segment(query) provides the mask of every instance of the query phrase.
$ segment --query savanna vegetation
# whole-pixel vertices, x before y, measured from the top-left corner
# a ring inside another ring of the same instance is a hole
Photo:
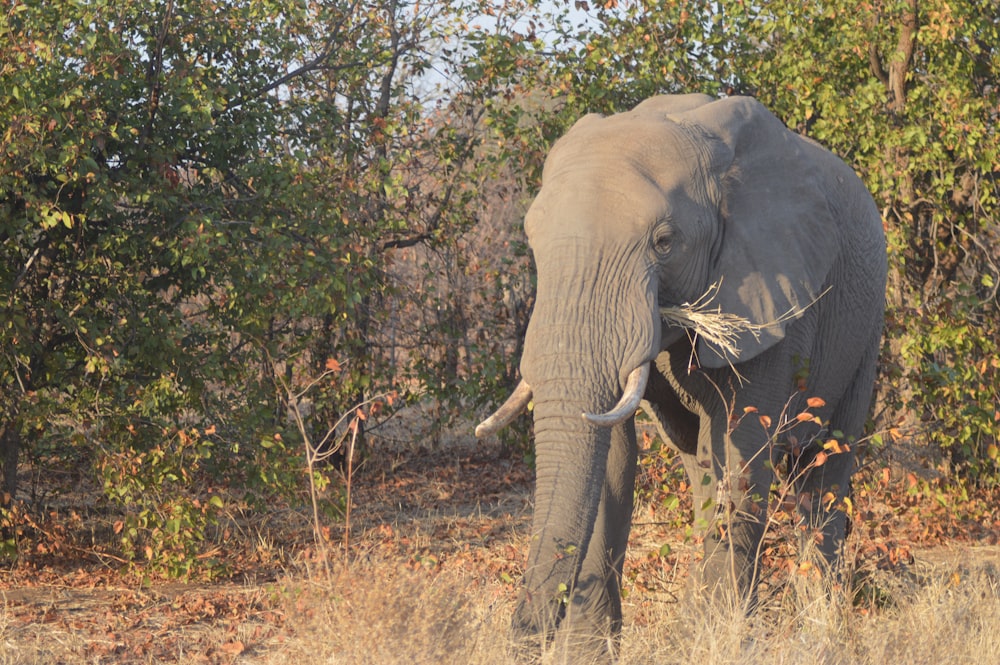
[[[937,662],[1000,653],[992,626],[1000,616],[996,575],[956,569],[926,585],[905,569],[913,545],[996,540],[1000,527],[1000,2],[963,0],[704,2],[244,0],[3,0],[0,17],[0,587],[109,585],[108,608],[170,608],[158,626],[167,633],[204,617],[252,617],[231,631],[156,651],[119,638],[128,627],[108,618],[107,639],[30,657],[17,625],[47,622],[45,611],[0,613],[0,663],[181,659],[193,649],[211,662],[315,657],[317,662],[396,662],[402,651],[379,659],[376,645],[404,632],[417,663],[471,648],[469,662],[504,662],[500,634],[525,550],[522,500],[531,480],[528,422],[469,452],[472,425],[515,384],[521,341],[533,300],[531,264],[520,225],[548,146],[584,112],[618,112],[659,91],[754,95],[794,129],[825,144],[854,166],[876,198],[889,240],[888,318],[869,439],[853,514],[860,581],[835,604],[819,603],[775,534],[772,561],[808,588],[776,582],[768,615],[775,639],[747,648],[744,622],[705,614],[682,596],[676,612],[658,607],[684,572],[684,480],[654,439],[647,440],[638,505],[677,540],[642,543],[626,565],[635,616],[622,653],[626,663],[697,656],[710,662]],[[151,590],[167,579],[224,583],[285,580],[222,600]],[[962,622],[967,652],[942,639],[925,661],[920,647],[951,621]],[[704,635],[720,624],[734,630],[690,653],[676,635]],[[774,645],[803,626],[826,627],[812,637]],[[318,651],[305,646],[326,630],[337,634]],[[865,565],[890,578],[865,577]],[[411,521],[418,507],[431,522]]]

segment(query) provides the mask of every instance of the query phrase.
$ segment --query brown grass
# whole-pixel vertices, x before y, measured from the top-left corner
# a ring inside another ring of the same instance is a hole
[[[1000,663],[1000,581],[996,567],[985,560],[962,567],[937,565],[923,579],[881,575],[867,583],[877,583],[889,605],[880,609],[861,610],[843,590],[828,590],[817,580],[800,578],[772,593],[757,614],[748,618],[738,611],[708,604],[704,598],[688,592],[669,602],[634,597],[627,606],[628,620],[622,637],[619,663],[783,664],[887,664]],[[297,605],[295,637],[259,661],[275,665],[304,665],[336,663],[419,665],[445,663],[488,665],[512,662],[514,652],[506,634],[512,603],[510,596],[468,575],[453,573],[428,574],[401,570],[397,564],[357,564],[335,574],[328,582],[303,581]],[[542,660],[548,664],[569,662],[554,648]]]
[[[397,446],[369,459],[356,491],[356,517],[349,564],[335,545],[326,565],[318,565],[307,516],[289,512],[279,520],[287,530],[260,537],[255,560],[284,562],[284,572],[266,582],[188,585],[175,582],[143,589],[124,577],[82,569],[46,577],[27,563],[0,573],[0,665],[203,663],[226,665],[427,665],[445,663],[490,665],[514,662],[508,627],[528,543],[531,473],[519,460],[508,458],[466,436],[468,443],[431,448]],[[620,644],[620,665],[655,663],[833,665],[1000,663],[1000,546],[955,545],[914,550],[896,557],[871,557],[877,546],[891,545],[880,529],[903,528],[911,517],[926,531],[926,513],[898,506],[878,506],[863,487],[857,502],[862,512],[852,539],[860,568],[852,576],[863,593],[860,603],[845,589],[826,589],[818,579],[797,573],[792,538],[776,531],[767,541],[769,567],[760,610],[751,617],[716,604],[689,590],[687,568],[700,548],[682,535],[688,504],[667,508],[661,486],[674,487],[677,481],[659,459],[641,466],[640,495],[626,567],[625,627]],[[541,660],[546,665],[574,662],[553,646]],[[965,521],[945,523],[975,541]],[[329,542],[342,543],[335,524]]]
[[[41,611],[36,623],[24,625],[7,604],[0,605],[0,664],[209,662],[279,665],[435,665],[441,663],[497,665],[515,660],[507,629],[513,605],[512,587],[454,567],[438,571],[416,570],[388,558],[337,565],[331,574],[293,574],[276,584],[241,590],[259,599],[267,611],[243,616],[234,624],[220,614],[211,621],[158,621],[149,635],[171,640],[167,650],[143,649],[113,627],[115,612],[127,612],[134,592],[109,593],[97,606],[79,601],[62,609],[82,612],[76,624],[46,619],[67,596],[53,591],[50,611]],[[920,574],[876,573],[865,582],[868,588],[877,588],[883,607],[860,608],[843,589],[827,590],[819,580],[798,577],[769,591],[759,612],[752,617],[709,602],[690,591],[673,597],[635,592],[626,599],[627,622],[621,641],[619,663],[782,664],[886,664],[929,665],[1000,662],[1000,576],[996,567],[997,548],[981,551],[972,548],[965,556],[968,563],[949,562],[928,567]],[[188,601],[153,593],[145,604],[167,610],[198,597],[199,589],[187,589]],[[556,649],[550,649],[541,662],[550,665],[572,662]],[[101,658],[87,658],[97,648]],[[120,649],[106,649],[117,640]]]

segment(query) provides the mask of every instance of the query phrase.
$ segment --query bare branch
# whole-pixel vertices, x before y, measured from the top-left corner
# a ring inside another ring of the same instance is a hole
[[[342,20],[332,27],[327,38],[319,52],[310,60],[300,66],[249,94],[237,97],[226,104],[223,109],[213,112],[213,117],[218,117],[231,110],[239,107],[254,99],[258,99],[293,80],[321,68],[330,71],[339,71],[362,66],[363,62],[357,61],[331,66],[325,64],[333,54],[334,47],[343,42],[342,33],[344,27],[359,5],[361,0],[355,0],[353,4],[344,11]]]

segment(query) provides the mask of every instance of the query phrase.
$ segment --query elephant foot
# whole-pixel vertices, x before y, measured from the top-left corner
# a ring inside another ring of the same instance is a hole
[[[595,609],[583,596],[577,595],[566,605],[553,605],[543,608],[535,607],[524,598],[518,603],[511,626],[515,663],[536,663],[546,661],[579,663],[585,665],[605,665],[613,662],[619,647],[618,639],[621,626],[620,616],[614,620],[599,608]]]
[[[756,547],[732,547],[728,539],[721,539],[716,536],[706,536],[704,543],[705,556],[697,576],[703,592],[717,605],[739,607],[747,614],[752,614],[758,605],[757,583],[759,579],[759,561],[756,555]]]
[[[614,662],[614,655],[618,649],[617,643],[609,638],[578,627],[574,629],[567,624],[561,627],[550,638],[541,634],[515,635],[512,647],[512,662],[524,665],[533,665],[545,662],[571,663],[585,665],[609,665]]]
[[[530,601],[531,594],[523,590],[514,612],[511,624],[511,637],[514,649],[515,663],[531,663],[540,662],[541,655],[552,640],[561,618],[562,608],[554,603],[534,603]]]
[[[551,647],[551,662],[562,662],[586,665],[611,665],[615,660],[615,656],[618,651],[617,641],[607,636],[601,636],[584,630],[564,630],[560,629]]]

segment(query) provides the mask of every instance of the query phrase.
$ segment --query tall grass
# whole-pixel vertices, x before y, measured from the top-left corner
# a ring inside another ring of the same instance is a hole
[[[797,578],[766,596],[759,611],[749,618],[738,610],[712,605],[692,591],[670,602],[644,602],[640,596],[629,609],[618,661],[622,665],[655,663],[831,665],[861,664],[942,665],[946,663],[1000,663],[1000,581],[996,569],[982,563],[960,571],[943,565],[920,579],[875,575],[866,584],[879,586],[882,607],[861,608],[846,589],[830,589],[817,579]],[[314,583],[297,600],[299,628],[296,638],[264,659],[271,665],[353,664],[418,665],[445,663],[488,665],[513,662],[515,651],[506,634],[513,601],[509,596],[464,574],[404,572],[393,563],[360,565],[340,571],[326,583]],[[553,647],[541,659],[547,665],[572,662]]]
[[[514,601],[512,587],[488,581],[468,568],[433,572],[409,570],[394,559],[335,564],[326,572],[291,574],[279,583],[255,590],[271,609],[267,614],[283,618],[269,639],[255,641],[245,652],[227,654],[223,646],[234,639],[231,622],[223,619],[191,630],[179,624],[156,633],[171,642],[171,649],[157,656],[90,656],[95,641],[128,641],[125,635],[107,635],[109,607],[93,602],[89,619],[80,615],[77,629],[43,622],[30,626],[12,619],[11,607],[0,601],[0,665],[84,662],[115,663],[189,662],[188,654],[216,654],[206,662],[248,665],[436,665],[440,664],[495,665],[518,662],[507,632]],[[701,665],[886,665],[1000,664],[1000,582],[996,548],[970,557],[969,565],[943,564],[918,576],[880,573],[867,577],[866,588],[878,587],[879,606],[858,604],[847,589],[830,589],[818,580],[795,576],[765,593],[759,611],[750,617],[687,590],[676,597],[655,596],[637,590],[626,599],[626,626],[621,638],[618,662],[622,665],[689,663]],[[553,646],[541,658],[542,665],[580,665]]]

